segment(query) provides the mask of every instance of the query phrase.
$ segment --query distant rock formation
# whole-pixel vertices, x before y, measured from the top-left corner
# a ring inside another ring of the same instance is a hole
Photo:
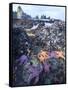
[[[19,6],[17,9],[17,18],[21,19],[22,17],[23,11],[21,7]]]
[[[20,19],[31,19],[31,16],[26,14],[26,12],[25,14],[21,7],[20,5],[17,9],[17,18]]]

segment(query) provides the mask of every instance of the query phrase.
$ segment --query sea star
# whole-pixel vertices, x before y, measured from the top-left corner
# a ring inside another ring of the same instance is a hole
[[[45,60],[49,58],[48,52],[46,51],[41,50],[38,54],[38,60],[39,58],[40,62],[44,62]]]
[[[61,51],[55,51],[56,55],[56,58],[63,58],[64,60],[64,53]]]

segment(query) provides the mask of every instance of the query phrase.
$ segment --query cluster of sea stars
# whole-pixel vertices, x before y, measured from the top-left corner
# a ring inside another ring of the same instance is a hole
[[[56,58],[60,58],[64,59],[64,53],[61,51],[53,51],[49,52],[41,50],[38,54],[38,56],[37,56],[40,61],[43,62],[48,59],[50,58],[54,58],[52,57]]]

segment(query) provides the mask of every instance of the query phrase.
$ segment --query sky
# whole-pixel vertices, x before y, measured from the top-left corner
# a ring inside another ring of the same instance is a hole
[[[22,10],[29,15],[32,15],[30,16],[34,17],[38,15],[40,17],[42,15],[46,15],[48,18],[50,16],[52,18],[59,19],[65,21],[65,7],[61,7],[51,6],[43,6],[35,5],[31,5],[17,4],[13,4],[13,11],[17,11],[18,6],[21,6]]]

